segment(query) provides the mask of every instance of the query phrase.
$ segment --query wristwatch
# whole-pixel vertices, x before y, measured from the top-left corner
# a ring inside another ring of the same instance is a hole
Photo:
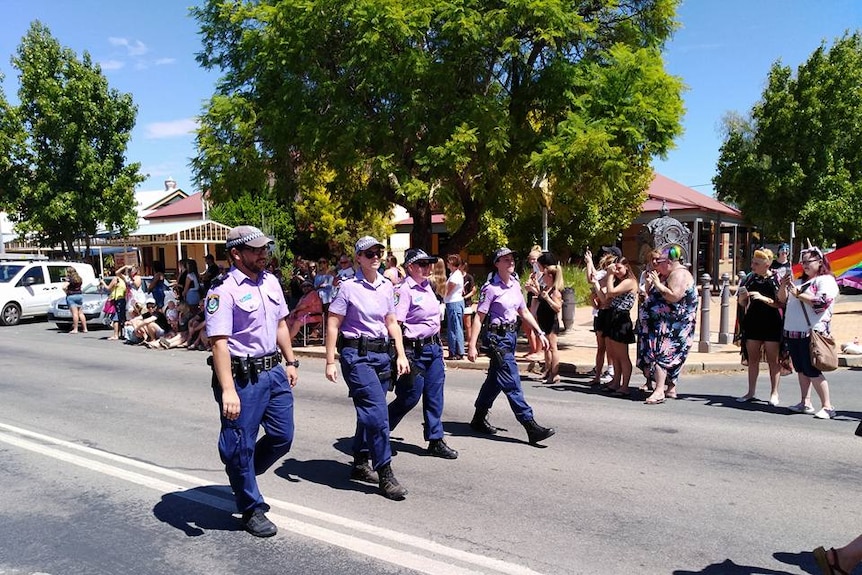
[[[292,361],[285,361],[285,365],[288,366],[293,366],[297,368],[299,367],[299,360],[296,360]]]

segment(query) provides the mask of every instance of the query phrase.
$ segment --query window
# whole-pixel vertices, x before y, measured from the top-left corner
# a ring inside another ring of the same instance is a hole
[[[68,266],[64,265],[52,265],[48,264],[48,270],[50,279],[50,283],[58,283],[66,281],[67,270]]]
[[[33,285],[40,285],[45,284],[44,272],[41,265],[35,265],[25,272],[25,273],[18,285],[20,286]]]

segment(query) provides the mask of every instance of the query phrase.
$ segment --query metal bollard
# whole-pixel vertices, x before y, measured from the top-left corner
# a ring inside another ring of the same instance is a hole
[[[700,337],[698,347],[698,352],[703,353],[708,353],[711,351],[710,346],[710,317],[711,279],[710,275],[705,273],[700,278],[702,286],[701,305],[701,326]]]
[[[733,334],[729,332],[730,298],[730,275],[726,272],[721,275],[722,287],[721,294],[720,328],[718,338],[718,344],[727,344],[732,343]]]

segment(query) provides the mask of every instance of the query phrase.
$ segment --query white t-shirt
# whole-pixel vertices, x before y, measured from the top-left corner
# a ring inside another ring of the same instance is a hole
[[[807,286],[804,292],[815,296],[814,305],[804,304],[794,296],[789,296],[786,306],[783,330],[797,332],[808,332],[810,328],[802,307],[804,305],[808,315],[808,319],[816,331],[826,331],[826,324],[831,321],[834,307],[834,301],[839,293],[839,288],[835,279],[832,275],[820,275],[805,283],[800,280],[794,280],[794,286]]]
[[[451,295],[444,296],[444,303],[455,303],[463,301],[464,275],[460,270],[456,270],[451,273],[447,281],[447,292],[451,291]],[[454,290],[450,287],[454,285],[455,286]]]

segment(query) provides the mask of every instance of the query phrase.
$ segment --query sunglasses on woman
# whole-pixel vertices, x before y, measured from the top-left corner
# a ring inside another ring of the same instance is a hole
[[[368,249],[370,250],[365,250],[359,253],[363,254],[362,255],[368,259],[380,258],[382,256],[382,252],[379,250]]]

